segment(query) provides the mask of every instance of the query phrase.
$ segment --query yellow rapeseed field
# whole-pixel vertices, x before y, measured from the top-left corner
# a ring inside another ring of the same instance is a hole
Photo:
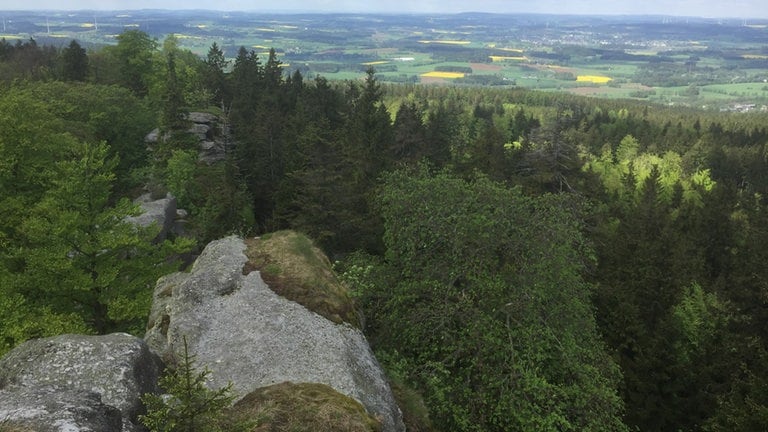
[[[493,62],[506,61],[524,61],[528,60],[528,58],[524,56],[489,56],[490,58]]]
[[[362,65],[367,66],[372,66],[386,64],[390,62],[388,61],[380,60],[382,61],[374,61],[362,63]]]
[[[577,82],[587,82],[599,84],[603,84],[607,83],[612,80],[612,78],[603,76],[587,75],[577,75]]]
[[[425,73],[421,74],[421,77],[432,78],[442,78],[451,79],[462,78],[466,75],[464,73],[454,72],[448,72],[432,71]]]
[[[747,59],[757,59],[761,60],[768,59],[768,56],[766,55],[749,54],[746,54],[742,55],[742,58]]]

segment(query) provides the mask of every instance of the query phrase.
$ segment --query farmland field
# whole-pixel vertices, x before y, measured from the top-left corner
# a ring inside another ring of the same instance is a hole
[[[318,75],[343,80],[360,78],[372,66],[382,82],[423,83],[446,85],[476,85],[515,86],[609,97],[637,98],[659,103],[704,106],[719,110],[740,102],[768,106],[768,22],[660,17],[607,17],[473,14],[437,15],[297,14],[291,15],[201,11],[145,11],[4,12],[2,37],[9,43],[33,38],[39,43],[62,46],[74,38],[91,49],[116,42],[115,36],[128,29],[142,30],[161,41],[172,33],[183,46],[202,57],[215,41],[231,59],[241,45],[265,58],[269,49],[274,47],[288,74],[298,69],[307,77]]]

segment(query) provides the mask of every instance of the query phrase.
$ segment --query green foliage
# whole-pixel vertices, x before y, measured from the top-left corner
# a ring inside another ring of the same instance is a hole
[[[750,353],[748,358],[739,358],[736,365],[736,369],[732,371],[735,377],[728,391],[724,392],[719,399],[717,409],[706,422],[703,430],[718,432],[741,430],[747,431],[764,429],[768,422],[768,399],[764,390],[768,384],[764,371],[768,365],[768,355],[761,341],[753,339],[745,341],[746,351]]]
[[[52,168],[53,164],[62,157],[71,140],[62,131],[62,121],[50,113],[43,101],[16,91],[11,91],[0,97],[0,203],[3,209],[3,216],[0,220],[0,240],[13,242],[16,238],[21,221],[27,208],[40,200],[54,175]],[[4,250],[10,246],[6,243]]]
[[[76,40],[72,40],[67,48],[63,49],[61,54],[62,72],[62,78],[66,81],[83,81],[87,78],[89,65],[86,51]]]
[[[23,296],[11,290],[15,283],[11,276],[0,276],[0,356],[26,340],[52,335],[71,333],[88,333],[89,329],[78,315],[74,312],[63,314],[53,313],[50,308],[42,308],[31,306]]]
[[[227,432],[246,431],[252,429],[248,422],[229,423],[226,410],[234,400],[231,390],[231,385],[215,390],[209,389],[206,385],[207,379],[211,372],[206,367],[201,371],[197,370],[194,355],[189,353],[186,339],[184,339],[184,352],[180,362],[175,369],[163,375],[160,379],[159,385],[167,394],[161,395],[148,393],[141,396],[148,413],[140,416],[140,420],[152,432]]]
[[[378,324],[370,330],[373,342],[381,351],[398,352],[415,366],[408,377],[419,384],[437,425],[444,430],[622,430],[622,405],[616,394],[618,371],[606,353],[598,335],[589,302],[591,288],[579,276],[589,257],[565,197],[546,196],[534,199],[482,177],[467,182],[445,173],[431,175],[423,169],[414,173],[399,171],[387,176],[376,202],[385,222],[386,263],[368,275],[378,277],[367,285],[376,287],[361,298]]]
[[[231,99],[230,93],[226,79],[225,71],[230,63],[226,58],[223,52],[219,47],[215,41],[207,52],[202,74],[203,84],[208,90],[211,97],[211,102],[217,105],[225,106]]]
[[[408,382],[408,377],[414,365],[405,359],[396,352],[390,353],[381,351],[376,353],[376,358],[382,365],[386,371],[390,387],[396,402],[402,413],[405,426],[407,431],[418,432],[427,432],[436,431],[430,416],[429,410],[426,405],[422,395],[415,389],[414,384]],[[350,273],[348,268],[346,273]]]
[[[91,333],[118,331],[143,332],[152,286],[159,275],[172,268],[162,263],[168,255],[180,249],[167,244],[151,246],[153,231],[138,230],[123,220],[136,211],[127,199],[120,199],[113,188],[121,174],[121,193],[126,185],[127,172],[142,160],[141,151],[137,152],[135,143],[146,131],[147,124],[142,122],[143,108],[128,92],[118,88],[74,83],[51,82],[20,85],[11,89],[0,98],[0,201],[4,214],[0,221],[0,289],[3,324],[0,328],[0,350],[5,351],[30,338],[70,332]],[[110,139],[114,145],[94,144],[97,138]],[[129,164],[120,165],[118,156],[125,156]]]
[[[157,42],[146,33],[140,30],[127,30],[117,36],[118,45],[108,48],[113,54],[119,66],[120,76],[120,83],[131,90],[137,96],[145,96],[149,93],[150,82],[153,66],[153,54],[157,47]]]
[[[109,145],[107,157],[118,159],[115,169],[117,194],[121,194],[135,186],[131,178],[133,171],[147,165],[148,156],[146,146],[136,144],[142,142],[147,132],[153,128],[153,115],[144,102],[138,99],[127,90],[119,87],[78,83],[48,82],[44,83],[29,83],[15,87],[3,97],[4,103],[18,105],[14,107],[7,105],[5,124],[6,133],[16,130],[26,130],[23,135],[5,141],[9,145],[16,140],[23,139],[31,141],[14,151],[28,151],[51,142],[52,148],[33,157],[50,157],[55,160],[65,147],[61,145],[53,146],[52,137],[46,139],[32,133],[36,129],[47,134],[68,133],[83,141],[95,142],[104,141]],[[22,166],[31,163],[31,159],[25,157],[19,161]]]
[[[198,156],[196,151],[174,150],[168,160],[165,174],[166,178],[165,182],[169,190],[177,199],[179,207],[188,208],[188,205],[192,204],[190,189],[192,187],[195,176]]]
[[[186,120],[187,112],[187,104],[185,100],[182,84],[177,73],[177,59],[178,55],[177,40],[172,34],[164,41],[163,52],[166,62],[164,85],[161,94],[161,114],[160,123],[163,130],[173,133],[179,133],[185,131],[188,125]]]
[[[158,277],[172,268],[168,265],[158,265],[171,253],[186,245],[182,242],[175,246],[169,243],[156,246],[150,244],[155,231],[139,229],[124,219],[135,213],[136,209],[126,198],[111,206],[110,188],[114,178],[113,169],[115,161],[106,159],[107,146],[102,143],[97,145],[72,142],[68,144],[71,159],[57,162],[55,168],[56,177],[38,204],[33,207],[20,228],[26,243],[16,256],[23,263],[15,289],[40,307],[49,307],[59,313],[76,312],[94,332],[103,333],[119,330],[141,333],[149,308],[151,288]]]
[[[609,148],[604,148],[601,155],[589,157],[583,169],[598,174],[607,192],[629,199],[639,199],[646,182],[654,173],[658,173],[659,198],[671,203],[676,196],[678,188],[682,189],[683,199],[695,205],[702,205],[702,192],[709,191],[715,183],[709,169],[697,169],[691,173],[685,171],[682,157],[676,152],[668,151],[661,157],[654,153],[639,152],[637,140],[632,135],[627,135],[622,139],[614,155]]]
[[[706,292],[697,284],[693,284],[684,294],[679,304],[675,306],[672,312],[681,330],[683,343],[693,349],[700,348],[713,337],[719,326],[723,326],[722,317],[724,313],[723,306],[715,294]]]
[[[52,46],[40,45],[32,38],[25,41],[18,40],[12,45],[3,37],[0,41],[0,82],[9,83],[24,80],[48,80],[56,78],[58,53],[56,48]]]
[[[247,234],[253,231],[256,224],[250,197],[244,186],[235,174],[235,168],[228,162],[214,164],[209,166],[197,162],[197,152],[177,151],[169,161],[169,166],[166,172],[166,180],[172,191],[181,193],[182,202],[190,215],[190,223],[187,227],[188,234],[202,244],[232,233]]]

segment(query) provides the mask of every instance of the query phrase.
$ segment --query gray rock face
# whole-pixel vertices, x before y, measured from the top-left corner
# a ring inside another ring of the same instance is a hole
[[[189,131],[199,139],[199,147],[198,160],[203,163],[209,165],[226,159],[226,155],[231,137],[229,135],[229,129],[221,123],[219,118],[215,115],[209,113],[197,112],[190,112],[187,118],[192,124]]]
[[[209,244],[195,263],[190,273],[176,273],[160,280],[156,288],[146,339],[151,348],[173,362],[183,350],[183,337],[187,340],[190,352],[195,356],[199,366],[206,366],[212,371],[210,384],[217,389],[232,381],[235,394],[240,398],[258,388],[287,381],[297,383],[321,383],[357,400],[372,414],[381,419],[385,431],[404,431],[402,417],[383,373],[361,332],[348,325],[338,325],[274,293],[263,281],[258,270],[243,276],[243,267],[247,260],[243,240],[233,236]]]
[[[189,112],[187,119],[193,123],[199,124],[214,125],[217,121],[217,116],[213,114],[209,113],[199,112]]]
[[[137,417],[142,411],[140,396],[144,393],[157,391],[157,381],[161,365],[159,358],[151,352],[143,340],[123,333],[100,336],[66,335],[29,341],[17,347],[0,360],[0,419],[6,419],[12,424],[24,425],[38,431],[143,431]]]
[[[127,218],[127,221],[141,227],[148,227],[155,224],[161,229],[154,240],[158,242],[165,240],[174,227],[174,223],[177,213],[177,209],[176,198],[169,194],[160,199],[153,199],[149,193],[145,193],[134,201],[141,209],[141,214]]]
[[[140,430],[132,426],[123,427],[123,420],[119,410],[111,406],[105,405],[97,393],[85,391],[57,390],[50,388],[37,388],[33,389],[23,389],[10,393],[0,391],[0,419],[8,426],[14,426],[24,431],[47,432],[91,432],[95,431],[104,432],[114,432]]]
[[[199,148],[198,157],[199,161],[209,165],[226,159],[226,154],[231,143],[231,138],[229,129],[226,125],[219,121],[220,119],[214,114],[199,112],[192,112],[188,114],[187,119],[190,123],[188,133],[196,137],[199,142]],[[169,138],[168,134],[162,134],[158,127],[145,136],[144,141],[151,147],[160,142]]]
[[[159,128],[155,128],[150,132],[146,135],[144,139],[146,143],[151,144],[156,144],[160,139],[160,130]]]
[[[208,137],[211,130],[210,126],[203,124],[193,123],[188,132],[194,135],[201,141],[205,141]]]

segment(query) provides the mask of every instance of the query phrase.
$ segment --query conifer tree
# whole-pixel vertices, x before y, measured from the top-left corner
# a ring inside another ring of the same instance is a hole
[[[227,410],[233,401],[232,385],[213,390],[206,387],[210,369],[204,368],[199,371],[195,361],[195,356],[189,352],[187,340],[183,339],[184,350],[179,363],[174,369],[166,372],[160,379],[159,385],[169,397],[149,393],[142,395],[142,401],[147,409],[147,414],[139,417],[142,422],[152,432],[244,432],[252,428],[248,422],[234,422],[227,418]]]
[[[107,147],[104,143],[94,144],[71,141],[68,146],[72,157],[56,163],[53,186],[25,219],[22,228],[26,243],[18,252],[25,265],[16,280],[15,292],[21,293],[34,308],[49,309],[56,313],[76,313],[93,333],[104,334],[115,331],[142,332],[151,301],[151,290],[159,276],[172,270],[172,263],[163,263],[167,257],[187,246],[187,242],[180,242],[177,249],[167,242],[156,245],[151,244],[156,230],[142,229],[127,221],[127,217],[135,214],[136,208],[125,198],[112,205],[111,189],[114,178],[115,159],[106,159]]]
[[[213,104],[228,107],[231,101],[231,96],[226,79],[225,71],[230,63],[225,57],[224,53],[219,47],[215,41],[211,46],[204,61],[205,68],[203,74],[204,85],[211,94]]]
[[[162,128],[167,132],[174,134],[181,133],[187,129],[187,122],[186,118],[188,113],[182,87],[177,72],[177,62],[178,40],[171,34],[164,43],[163,51],[166,60],[165,79],[162,96],[161,121]]]
[[[427,157],[425,148],[426,140],[426,131],[423,121],[424,111],[418,107],[414,101],[403,102],[398,109],[393,126],[394,134],[393,145],[389,151],[391,159],[396,162],[408,162],[413,163]]]
[[[63,50],[61,55],[62,69],[62,78],[67,81],[85,81],[88,74],[88,69],[89,65],[88,58],[86,51],[76,40],[72,40],[68,46]]]

